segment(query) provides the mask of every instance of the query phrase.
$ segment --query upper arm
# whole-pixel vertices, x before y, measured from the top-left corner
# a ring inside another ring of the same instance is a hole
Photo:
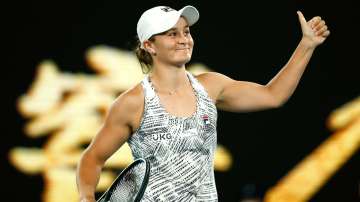
[[[243,81],[238,81],[230,78],[224,75],[219,73],[210,72],[208,73],[204,73],[201,77],[200,75],[200,80],[205,81],[206,88],[208,88],[218,108],[227,111],[237,112],[244,111],[254,111],[266,109],[271,108],[278,106],[277,102],[275,98],[267,87],[263,85],[251,82]]]
[[[94,158],[98,161],[103,163],[126,142],[129,138],[132,132],[134,127],[134,123],[141,119],[141,117],[143,106],[143,99],[138,95],[134,95],[134,92],[127,91],[118,97],[110,107],[107,113],[103,124],[92,141],[87,149],[87,152],[91,153]]]

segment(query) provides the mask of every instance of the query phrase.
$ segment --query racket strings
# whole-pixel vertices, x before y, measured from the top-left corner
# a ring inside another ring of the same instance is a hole
[[[133,202],[135,199],[138,193],[141,189],[141,186],[144,180],[146,171],[146,164],[144,163],[140,163],[130,169],[125,173],[124,174],[123,178],[119,180],[110,198],[110,202]]]

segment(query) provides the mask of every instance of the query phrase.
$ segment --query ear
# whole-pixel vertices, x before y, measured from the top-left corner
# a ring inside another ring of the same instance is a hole
[[[155,49],[154,50],[153,45],[151,41],[147,40],[143,42],[144,47],[144,51],[145,50],[151,54],[154,55],[156,54]]]

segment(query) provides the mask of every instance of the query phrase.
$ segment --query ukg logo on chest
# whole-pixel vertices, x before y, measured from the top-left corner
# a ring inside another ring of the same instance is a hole
[[[152,134],[152,139],[155,141],[168,140],[172,139],[172,135],[169,133],[164,133],[160,134]]]

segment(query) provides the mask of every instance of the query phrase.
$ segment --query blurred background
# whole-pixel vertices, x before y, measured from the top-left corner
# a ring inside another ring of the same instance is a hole
[[[106,70],[106,65],[116,66],[117,62],[111,62],[112,53],[119,60],[133,60],[132,56],[123,56],[118,51],[127,53],[135,47],[136,23],[143,11],[156,5],[166,5],[178,10],[186,5],[193,5],[200,11],[200,20],[190,29],[195,42],[192,60],[188,66],[198,64],[210,70],[219,72],[236,79],[266,84],[285,65],[301,38],[301,31],[296,11],[300,9],[308,20],[317,15],[321,16],[326,22],[331,32],[326,42],[317,48],[294,94],[284,106],[278,109],[252,113],[231,113],[219,111],[218,126],[218,141],[226,150],[226,154],[232,165],[223,170],[219,169],[215,172],[219,201],[231,202],[238,201],[262,201],[267,192],[272,188],[306,157],[337,131],[330,128],[328,118],[333,111],[356,99],[360,93],[360,81],[358,52],[360,32],[355,28],[359,25],[358,8],[353,1],[190,1],[109,1],[41,1],[13,2],[5,8],[3,29],[4,38],[5,63],[2,67],[3,107],[1,155],[2,199],[17,201],[72,201],[64,198],[45,199],[44,193],[56,186],[49,178],[66,175],[72,179],[78,153],[67,152],[63,157],[60,149],[51,147],[50,135],[62,134],[55,130],[35,131],[31,136],[25,126],[34,120],[31,110],[27,113],[19,108],[20,98],[24,95],[31,96],[31,88],[39,77],[40,67],[43,61],[51,61],[49,71],[56,65],[57,73],[63,75],[65,86],[68,76],[80,75],[75,81],[80,81],[83,74],[95,78],[108,78],[109,74],[118,71]],[[354,139],[352,152],[339,158],[344,159],[313,192],[307,200],[320,202],[329,201],[342,201],[347,202],[360,201],[360,175],[359,138]],[[112,95],[119,93],[133,82],[138,81],[139,69],[134,69],[127,75],[118,76],[125,79],[134,74],[134,79],[125,83],[119,83],[124,89],[113,89]],[[88,56],[95,46],[101,48],[100,55]],[[54,167],[54,157],[47,154],[56,154],[61,163]],[[42,109],[42,102],[35,99],[34,109]],[[86,147],[86,141],[78,140],[78,149]],[[330,155],[321,162],[330,162],[335,157]],[[53,91],[48,87],[49,93],[47,99],[51,99]],[[47,120],[52,118],[50,113],[41,118]],[[309,181],[316,181],[317,175],[312,175]],[[34,167],[32,171],[26,171],[25,166]],[[67,194],[63,192],[55,191],[61,197]],[[108,101],[103,101],[100,106],[107,106]],[[69,173],[57,170],[65,168]],[[303,184],[298,184],[300,190],[304,188]],[[116,165],[111,168],[121,168]],[[45,153],[50,150],[54,153]]]

